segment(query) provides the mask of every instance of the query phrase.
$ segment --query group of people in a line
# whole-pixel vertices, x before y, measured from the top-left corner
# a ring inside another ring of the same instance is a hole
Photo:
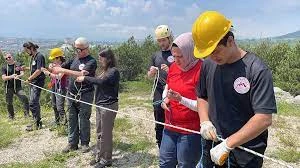
[[[155,37],[161,50],[154,53],[151,59],[147,76],[152,78],[159,73],[153,99],[154,116],[155,120],[175,127],[155,124],[156,140],[159,150],[159,166],[163,168],[171,168],[175,167],[188,168],[236,167],[257,168],[262,167],[263,162],[262,158],[237,148],[241,145],[264,155],[267,144],[268,133],[267,129],[272,123],[272,114],[277,112],[271,71],[259,57],[238,47],[232,29],[232,22],[219,12],[215,11],[206,11],[197,18],[192,27],[192,32],[184,33],[174,38],[170,29],[167,25],[160,25],[155,30]],[[9,118],[14,119],[13,97],[15,93],[24,105],[24,115],[28,117],[31,110],[34,123],[27,126],[26,131],[42,128],[40,104],[39,103],[41,89],[35,86],[44,87],[46,77],[52,78],[49,87],[53,91],[51,98],[56,124],[65,124],[68,120],[68,145],[63,149],[64,153],[79,149],[78,145],[80,141],[82,152],[88,152],[90,148],[90,119],[92,108],[88,103],[92,103],[105,108],[96,108],[96,156],[90,163],[96,167],[107,167],[112,165],[113,134],[112,134],[116,113],[105,109],[118,110],[118,98],[120,74],[116,66],[117,61],[111,49],[101,50],[99,54],[100,73],[96,75],[97,61],[89,54],[89,42],[81,36],[74,43],[76,54],[72,59],[66,61],[63,51],[59,48],[55,48],[50,51],[49,58],[51,62],[46,69],[45,64],[45,57],[37,51],[39,47],[35,44],[28,42],[23,45],[24,49],[31,57],[30,68],[30,75],[26,81],[31,83],[29,101],[22,88],[20,79],[24,74],[24,66],[14,60],[13,55],[9,53],[3,55],[7,63],[2,69],[2,78],[5,82],[6,99]],[[68,117],[65,111],[65,99],[61,94],[73,99],[67,99]],[[194,133],[187,130],[193,130],[201,134]]]

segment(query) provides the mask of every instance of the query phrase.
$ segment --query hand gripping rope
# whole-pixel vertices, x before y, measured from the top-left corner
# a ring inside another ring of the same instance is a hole
[[[156,89],[158,83],[159,77],[159,68],[157,67],[154,68],[158,71],[157,72],[154,79],[155,79],[152,87],[150,98],[151,99],[154,97],[154,93]]]
[[[48,92],[54,94],[64,97],[68,99],[82,103],[95,107],[103,109],[108,111],[125,115],[134,118],[150,122],[157,124],[163,125],[169,127],[181,130],[192,133],[201,135],[199,131],[191,130],[186,128],[180,127],[174,125],[168,124],[161,122],[153,120],[146,118],[141,117],[124,112],[120,111],[113,110],[108,108],[97,105],[80,100],[70,97],[63,95],[59,93],[56,93],[52,91],[39,86],[35,85],[31,83],[28,83],[22,79],[16,78],[16,80],[19,80],[32,86]],[[293,168],[293,167],[283,162],[269,157],[256,152],[250,149],[240,146],[238,146],[238,148],[255,155],[263,158],[264,159],[269,160],[275,163],[279,164],[288,168]],[[225,140],[219,137],[218,136],[218,140],[223,141]]]

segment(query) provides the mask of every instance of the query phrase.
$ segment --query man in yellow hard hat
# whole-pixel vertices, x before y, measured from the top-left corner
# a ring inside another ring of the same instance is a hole
[[[218,12],[214,11],[206,11],[197,18],[193,25],[192,32],[195,45],[194,54],[197,58],[209,57],[204,60],[201,71],[200,81],[197,88],[198,102],[198,109],[201,125],[200,131],[203,138],[203,154],[200,166],[207,168],[213,167],[213,164],[234,167],[247,167],[251,168],[262,167],[263,159],[259,157],[237,148],[236,147],[241,145],[263,154],[267,146],[268,128],[272,122],[272,114],[277,112],[271,71],[255,54],[245,51],[238,47],[234,38],[234,34],[231,30],[232,24],[227,18]],[[212,145],[212,141],[218,141],[218,137],[226,139],[223,142]]]
[[[159,73],[159,77],[158,81],[157,86],[155,89],[153,101],[154,102],[160,101],[162,98],[162,94],[166,83],[167,73],[169,69],[169,67],[174,61],[174,57],[172,56],[170,48],[173,41],[173,37],[170,28],[166,25],[160,25],[156,28],[155,32],[155,36],[159,46],[161,50],[154,53],[150,61],[148,73],[147,72],[148,77],[153,77],[158,73]],[[155,120],[160,122],[164,122],[164,111],[161,107],[159,103],[158,105],[153,105],[154,109],[154,114]],[[155,124],[156,136],[156,141],[159,148],[161,143],[163,130],[164,126],[159,124]]]

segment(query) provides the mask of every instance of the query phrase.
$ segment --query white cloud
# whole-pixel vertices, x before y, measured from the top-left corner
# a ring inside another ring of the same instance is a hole
[[[102,8],[106,7],[106,1],[102,0],[86,0],[86,2],[85,2],[87,6],[93,8],[91,7],[95,7],[97,10],[104,9]]]
[[[120,7],[116,7],[112,6],[113,7],[108,7],[107,10],[109,10],[111,15],[114,16],[120,15],[121,13],[121,8]]]
[[[141,32],[145,32],[149,29],[147,27],[143,26],[131,26],[119,24],[113,23],[103,23],[96,25],[96,28],[100,31],[110,32],[127,33]]]

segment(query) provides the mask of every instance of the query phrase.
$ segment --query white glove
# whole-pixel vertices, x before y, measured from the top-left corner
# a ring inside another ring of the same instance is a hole
[[[207,140],[212,140],[217,141],[217,136],[216,129],[212,123],[213,122],[207,121],[205,121],[201,123],[200,126],[201,126],[200,133],[203,138]]]
[[[216,164],[220,166],[222,166],[224,164],[228,157],[231,150],[233,150],[233,148],[229,148],[226,143],[227,141],[227,139],[225,140],[221,143],[216,146],[210,150],[211,160]]]

